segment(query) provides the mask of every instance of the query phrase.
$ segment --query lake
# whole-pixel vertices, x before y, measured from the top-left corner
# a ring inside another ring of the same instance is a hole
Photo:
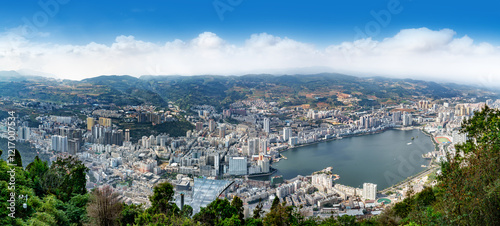
[[[333,173],[339,175],[340,179],[335,182],[354,187],[362,187],[362,184],[366,182],[374,183],[378,185],[377,189],[380,190],[384,189],[424,170],[420,165],[429,165],[429,160],[424,159],[420,156],[434,149],[434,145],[429,137],[419,130],[388,130],[381,133],[358,136],[323,142],[301,147],[290,149],[282,153],[288,159],[272,164],[278,171],[273,175],[283,175],[284,179],[290,179],[299,175],[309,175],[316,171],[323,169],[330,166],[333,167]]]

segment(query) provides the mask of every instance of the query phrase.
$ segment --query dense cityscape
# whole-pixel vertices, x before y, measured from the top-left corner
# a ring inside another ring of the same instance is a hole
[[[160,110],[154,106],[125,106],[113,111],[98,105],[82,110],[86,115],[85,119],[69,116],[40,115],[36,119],[39,123],[39,127],[29,127],[22,117],[17,121],[17,141],[29,143],[39,153],[49,155],[49,162],[72,155],[77,156],[89,169],[86,186],[88,190],[104,185],[112,185],[120,195],[120,200],[129,204],[150,204],[148,197],[152,195],[154,185],[166,180],[175,185],[178,206],[191,205],[196,213],[214,199],[240,197],[244,202],[246,218],[258,204],[262,202],[264,211],[268,211],[275,196],[286,201],[287,205],[300,206],[306,216],[364,216],[380,214],[386,205],[400,201],[406,197],[409,189],[413,192],[423,191],[424,186],[434,183],[439,163],[449,154],[455,155],[454,145],[465,141],[466,135],[459,132],[461,122],[469,118],[486,105],[495,108],[500,107],[500,100],[489,100],[482,102],[454,98],[435,101],[423,100],[392,106],[384,106],[361,112],[340,109],[324,110],[315,110],[306,105],[279,108],[277,103],[258,99],[241,101],[231,104],[231,108],[218,112],[213,105],[198,105],[191,107],[192,114],[187,114],[172,103],[165,109]],[[404,130],[421,129],[437,146],[420,157],[432,160],[431,164],[422,168],[423,173],[393,187],[379,191],[376,184],[365,182],[360,189],[334,182],[343,175],[335,174],[335,166],[315,172],[311,175],[298,175],[294,178],[285,180],[281,175],[274,175],[273,163],[288,160],[281,154],[289,149],[325,141],[382,132],[389,129]],[[138,123],[148,123],[155,125],[178,120],[186,121],[192,124],[192,130],[188,130],[184,136],[173,137],[168,134],[151,135],[135,138],[131,136],[129,128],[117,127],[117,120]],[[20,102],[4,98],[2,102],[11,102],[20,108],[32,106],[32,102]],[[1,137],[7,139],[7,118],[0,125]],[[43,103],[37,108],[46,108]],[[286,114],[286,118],[275,117]]]

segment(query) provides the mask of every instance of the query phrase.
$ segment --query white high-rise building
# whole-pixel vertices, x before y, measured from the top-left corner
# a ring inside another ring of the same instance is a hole
[[[277,188],[276,189],[276,196],[281,199],[287,196],[287,195],[295,193],[295,185],[292,183],[288,184],[286,184],[281,186]]]
[[[283,137],[285,142],[289,142],[288,141],[292,134],[292,129],[289,127],[284,127],[283,130]]]
[[[151,144],[151,143],[148,137],[144,136],[142,138],[141,146],[145,148],[150,148]]]
[[[333,182],[332,175],[324,174],[322,173],[312,174],[312,179],[311,181],[312,185],[323,190],[325,188],[329,188],[333,187]]]
[[[247,173],[247,158],[245,157],[231,157],[229,160],[229,166],[228,173],[231,175],[246,175]]]
[[[259,138],[253,138],[248,141],[248,155],[250,156],[255,155],[259,153]]]
[[[263,139],[262,141],[261,139],[260,146],[260,152],[264,154],[268,154],[267,153],[268,144],[267,139]]]
[[[270,132],[270,122],[269,118],[264,118],[263,125],[264,133],[265,131],[268,135]]]
[[[31,139],[30,138],[30,128],[25,126],[21,126],[19,127],[18,128],[18,139],[22,141],[27,140]]]
[[[298,143],[298,137],[290,137],[289,140],[289,145],[292,146],[299,144]]]
[[[52,150],[59,152],[68,152],[68,140],[66,136],[63,136],[56,135],[52,136]]]
[[[393,112],[392,117],[392,119],[393,123],[397,124],[397,123],[401,122],[401,112],[399,111],[395,112]]]
[[[55,151],[59,150],[58,149],[57,143],[58,141],[58,135],[55,135],[51,137],[52,141],[51,142],[51,149]]]
[[[262,173],[268,173],[270,168],[269,161],[265,156],[264,158],[261,159],[263,160],[258,160],[258,165],[260,168]]]
[[[372,183],[364,183],[363,186],[363,198],[366,200],[375,200],[376,198],[377,189],[377,185]]]

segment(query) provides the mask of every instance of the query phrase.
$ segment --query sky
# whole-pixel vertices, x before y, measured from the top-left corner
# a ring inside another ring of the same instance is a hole
[[[272,74],[305,74],[327,72],[341,73],[359,76],[377,76],[418,79],[489,86],[500,86],[500,15],[498,11],[500,3],[493,1],[364,0],[311,0],[307,1],[281,0],[206,0],[135,1],[129,0],[111,1],[42,0],[38,1],[5,1],[0,8],[0,71],[14,70],[26,74],[44,75],[75,80],[102,75],[201,75],[205,74],[236,75],[263,73]]]

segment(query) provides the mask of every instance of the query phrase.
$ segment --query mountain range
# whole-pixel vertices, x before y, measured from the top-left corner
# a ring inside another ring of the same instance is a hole
[[[427,81],[408,79],[396,79],[380,77],[357,77],[348,75],[327,73],[308,75],[268,75],[264,74],[254,75],[232,76],[203,75],[197,76],[147,76],[135,77],[123,75],[100,76],[79,81],[67,80],[60,80],[38,76],[30,76],[22,75],[14,71],[0,71],[0,95],[19,99],[45,101],[61,103],[90,104],[96,103],[103,104],[128,105],[151,104],[158,106],[166,106],[170,100],[185,110],[193,105],[207,104],[219,107],[227,107],[235,101],[247,99],[263,99],[280,103],[285,106],[308,104],[333,107],[346,104],[339,101],[339,98],[354,98],[360,105],[368,107],[381,104],[397,104],[409,99],[434,99],[458,97],[495,97],[497,93],[472,86],[448,83],[446,84]]]

